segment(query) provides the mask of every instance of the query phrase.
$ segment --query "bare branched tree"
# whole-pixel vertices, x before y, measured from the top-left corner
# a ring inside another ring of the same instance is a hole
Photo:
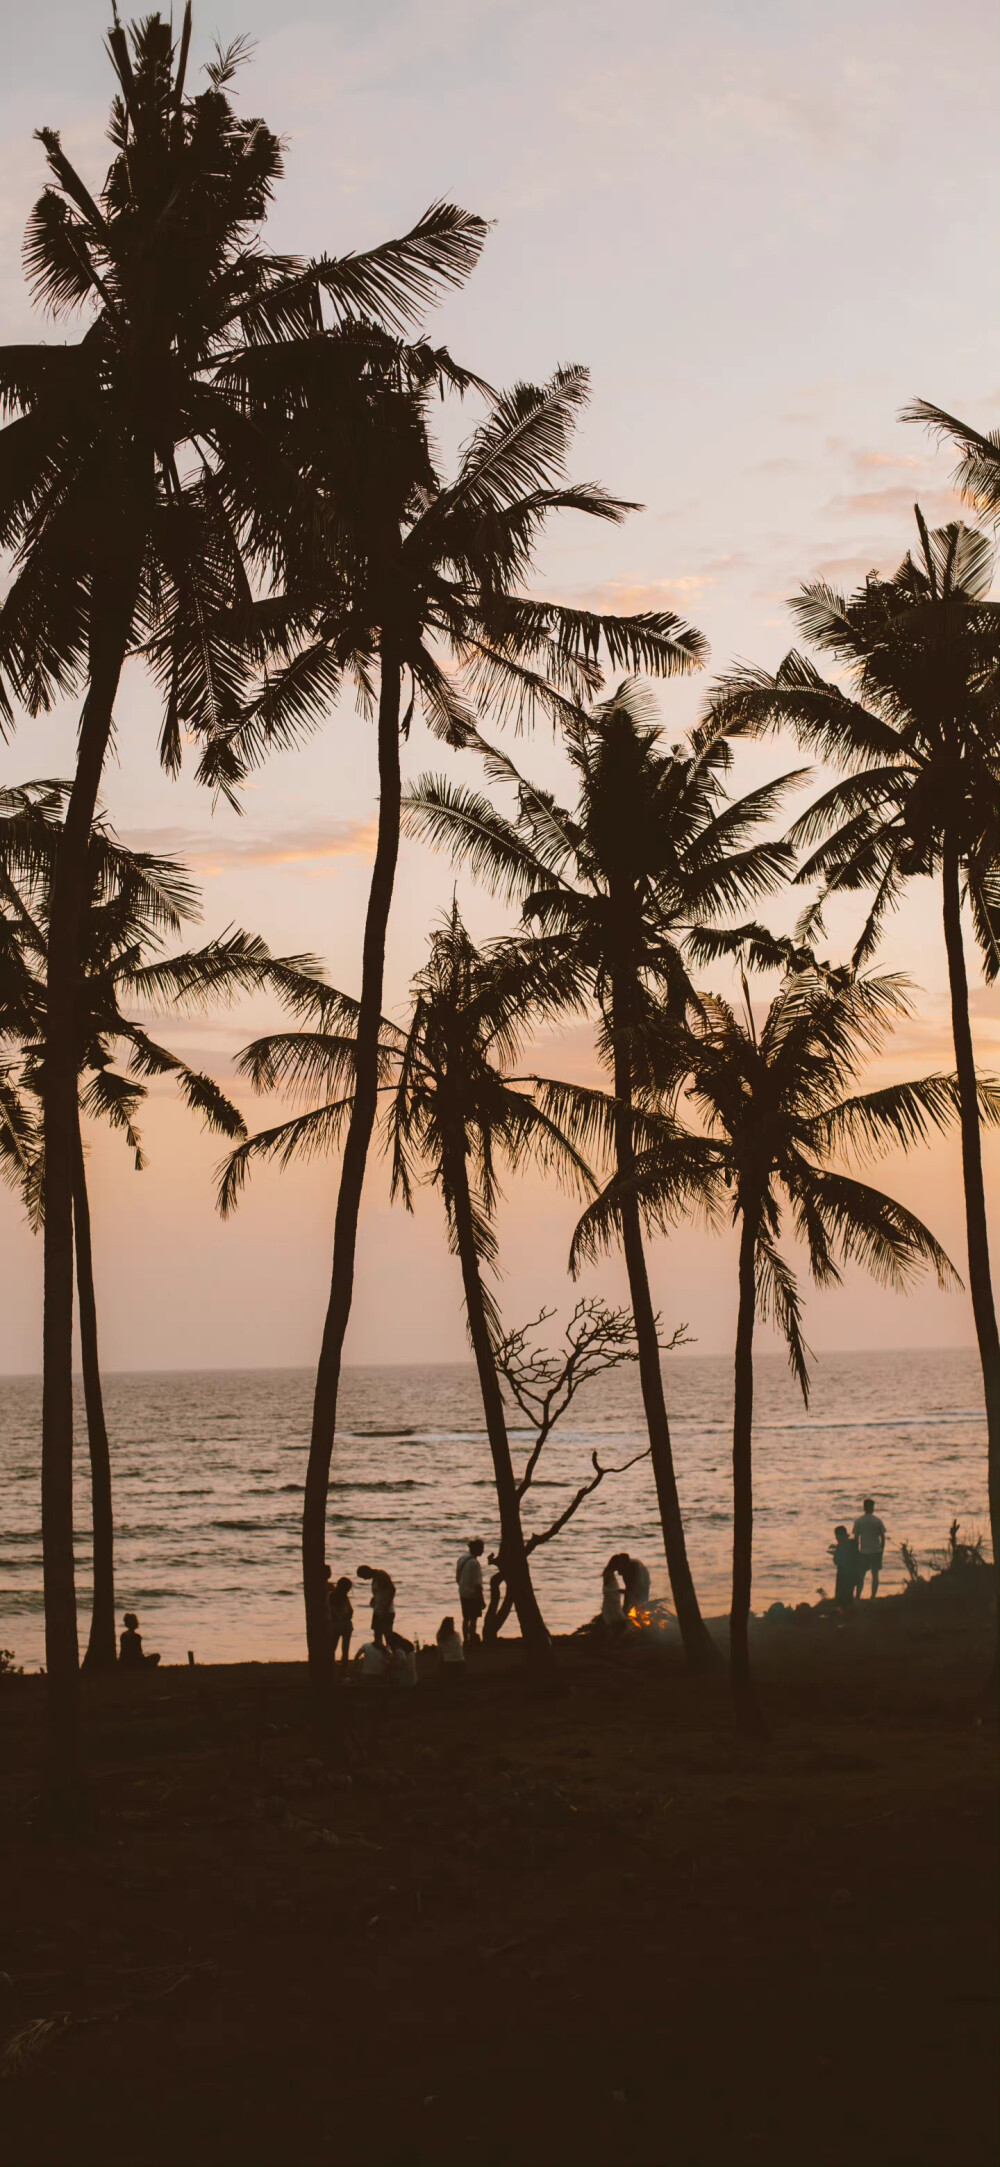
[[[579,1300],[565,1328],[563,1347],[551,1351],[531,1341],[555,1312],[543,1309],[535,1320],[508,1333],[495,1349],[496,1366],[509,1395],[536,1433],[515,1491],[518,1513],[533,1482],[541,1455],[552,1432],[583,1384],[639,1356],[632,1309],[614,1310],[594,1296]],[[593,1472],[549,1525],[531,1532],[523,1541],[526,1555],[558,1536],[583,1503],[610,1474],[622,1474],[650,1454],[649,1446],[618,1466],[603,1466],[595,1449],[590,1456]],[[494,1639],[509,1615],[513,1600],[506,1582],[502,1548],[489,1559],[495,1570],[491,1578],[490,1599],[483,1629],[485,1641]],[[683,1323],[660,1346],[665,1353],[692,1342]]]

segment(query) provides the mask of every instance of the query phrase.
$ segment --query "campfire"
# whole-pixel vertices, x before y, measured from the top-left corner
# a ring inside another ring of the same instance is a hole
[[[626,1613],[628,1622],[639,1631],[651,1629],[661,1630],[674,1622],[673,1614],[665,1600],[654,1600],[649,1606],[632,1605]]]

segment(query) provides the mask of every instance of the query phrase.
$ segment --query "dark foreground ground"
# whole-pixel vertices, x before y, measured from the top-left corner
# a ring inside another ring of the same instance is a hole
[[[2,2159],[20,2167],[536,2167],[975,2167],[996,2160],[995,1728],[974,1713],[990,1633],[981,1605],[882,1601],[843,1631],[825,1621],[759,1629],[756,1647],[775,1739],[750,1747],[733,1735],[724,1692],[688,1681],[678,1659],[634,1647],[612,1662],[579,1641],[560,1645],[561,1694],[536,1698],[509,1647],[481,1660],[452,1693],[435,1677],[388,1701],[351,1690],[350,1778],[314,1758],[300,1667],[256,1666],[163,1672],[90,1690],[95,1825],[75,1843],[45,1833],[38,1802],[41,1680],[0,1681],[8,1770],[0,1785],[2,1867]]]

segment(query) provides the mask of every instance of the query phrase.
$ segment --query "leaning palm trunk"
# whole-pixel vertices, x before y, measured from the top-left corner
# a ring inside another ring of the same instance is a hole
[[[56,1812],[72,1812],[79,1783],[79,1670],[73,1534],[73,1191],[78,1114],[77,1035],[82,931],[90,834],[126,647],[135,589],[99,594],[97,581],[91,601],[91,675],[81,721],[77,766],[56,864],[49,937],[47,1019],[44,1078],[44,1294],[42,1445],[42,1522],[50,1789]]]
[[[518,1618],[525,1655],[536,1666],[551,1660],[551,1643],[535,1595],[526,1552],[500,1386],[480,1278],[463,1143],[449,1157],[447,1176],[452,1197],[456,1240],[460,1259],[469,1326],[478,1373],[494,1470],[501,1530],[498,1566],[503,1575]]]
[[[88,1435],[92,1501],[93,1580],[91,1628],[83,1667],[90,1670],[114,1668],[116,1657],[116,1631],[114,1573],[114,1533],[110,1453],[104,1410],[99,1357],[90,1216],[85,1165],[78,1119],[75,1158],[73,1208],[80,1333],[85,1404]]]
[[[637,1196],[629,1186],[635,1169],[632,1117],[632,1061],[625,1032],[615,1038],[615,1139],[617,1175],[623,1186],[621,1201],[622,1240],[634,1319],[640,1380],[667,1563],[675,1608],[687,1660],[694,1670],[717,1668],[721,1659],[700,1612],[688,1558],[676,1480],[664,1391],[655,1313],[651,1299]]]
[[[749,1625],[752,1579],[753,1521],[752,1442],[754,1385],[753,1346],[756,1305],[756,1247],[758,1228],[756,1211],[746,1207],[742,1220],[739,1259],[739,1300],[734,1374],[733,1469],[733,1568],[730,1625],[731,1680],[736,1717],[742,1728],[756,1735],[766,1735],[766,1728],[757,1699],[750,1666]]]
[[[302,1523],[303,1582],[309,1667],[315,1684],[333,1676],[334,1654],[329,1628],[325,1574],[326,1518],[329,1477],[335,1434],[343,1347],[352,1304],[358,1223],[367,1157],[378,1105],[378,1066],[386,935],[399,846],[401,789],[399,739],[401,668],[396,656],[383,650],[378,724],[379,800],[378,838],[365,926],[361,991],[356,1034],[356,1077],[353,1103],[346,1137],[336,1214],[330,1294],[317,1374]]]
[[[961,919],[960,869],[957,848],[945,848],[943,870],[944,931],[948,962],[954,1046],[958,1082],[970,1289],[984,1384],[988,1443],[988,1493],[994,1562],[1000,1559],[1000,1341],[991,1278],[982,1155],[978,1091],[970,1020],[968,984]]]

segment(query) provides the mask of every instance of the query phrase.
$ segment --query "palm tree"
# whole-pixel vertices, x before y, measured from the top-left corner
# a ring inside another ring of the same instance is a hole
[[[787,846],[749,840],[774,811],[795,776],[787,776],[728,803],[723,789],[732,754],[719,731],[667,751],[641,690],[627,682],[605,703],[565,718],[564,740],[579,792],[573,813],[524,780],[510,762],[480,742],[491,776],[516,788],[517,815],[510,821],[482,794],[424,777],[406,803],[407,824],[459,857],[496,892],[522,903],[524,921],[542,941],[578,1001],[597,1002],[599,1051],[614,1080],[614,1138],[620,1227],[638,1343],[640,1377],[663,1535],[675,1606],[689,1662],[713,1666],[718,1656],[700,1613],[687,1555],[634,1174],[637,1134],[653,1045],[662,1028],[662,1001],[680,1019],[696,1001],[683,951],[692,929],[777,886],[795,861]],[[698,1167],[692,1162],[689,1201],[698,1194]],[[564,1108],[561,1099],[549,1107],[557,1118]]]
[[[307,265],[261,251],[257,236],[282,168],[280,141],[259,118],[240,119],[226,92],[246,42],[219,53],[200,96],[185,90],[192,29],[189,0],[176,47],[169,24],[155,13],[127,33],[116,21],[107,42],[118,86],[111,113],[112,161],[100,195],[94,196],[49,129],[40,133],[52,176],[29,221],[24,261],[37,297],[55,315],[82,309],[90,320],[78,343],[0,349],[0,401],[14,417],[0,435],[0,535],[14,557],[14,576],[0,613],[0,672],[5,710],[16,697],[34,713],[60,694],[84,688],[78,755],[52,903],[45,1071],[46,1180],[43,1429],[43,1536],[50,1743],[55,1790],[71,1800],[78,1762],[78,1675],[72,1529],[72,1317],[76,1003],[89,838],[125,656],[165,631],[153,657],[165,685],[162,755],[168,768],[179,763],[182,726],[210,728],[222,721],[242,681],[246,646],[257,637],[254,597],[280,557],[282,531],[307,528],[311,514],[299,482],[248,405],[237,362],[248,347],[322,337],[324,298],[341,320],[393,320],[465,271],[469,258],[468,220],[449,206],[435,206],[412,234],[371,253]]]
[[[992,984],[1000,968],[1000,747],[997,722],[997,687],[1000,676],[1000,604],[988,598],[994,552],[984,536],[959,524],[928,532],[918,509],[920,555],[907,557],[891,581],[871,576],[849,601],[822,584],[803,588],[791,607],[806,637],[848,671],[852,691],[826,681],[809,660],[792,650],[774,676],[748,669],[723,680],[712,700],[713,715],[723,725],[756,733],[788,725],[801,742],[846,773],[792,828],[789,841],[818,845],[799,870],[799,881],[822,880],[830,891],[876,890],[854,952],[855,966],[872,954],[883,923],[914,876],[940,879],[959,1099],[970,1291],[984,1382],[988,1435],[990,1516],[995,1556],[1000,1542],[1000,1342],[991,1277],[977,1089],[962,912],[967,901],[985,979]]]
[[[929,402],[917,399],[904,409],[901,418],[905,421],[922,424],[940,438],[949,438],[960,451],[961,457],[954,478],[955,486],[976,510],[1000,518],[1000,430],[984,434]]]
[[[589,1095],[569,1093],[569,1120],[556,1122],[540,1100],[568,1088],[514,1077],[509,1072],[531,1020],[555,1013],[572,995],[552,971],[550,959],[522,943],[505,941],[477,951],[455,906],[432,939],[429,960],[414,982],[414,1003],[405,1032],[383,1019],[379,1047],[380,1090],[390,1098],[385,1115],[385,1146],[391,1151],[392,1191],[412,1210],[415,1184],[422,1177],[440,1190],[452,1249],[460,1259],[469,1333],[477,1366],[496,1483],[501,1531],[499,1562],[517,1610],[526,1655],[537,1662],[548,1657],[549,1641],[532,1585],[511,1458],[497,1359],[502,1330],[483,1272],[496,1270],[497,1251],[492,1222],[498,1197],[498,1162],[516,1171],[531,1158],[576,1186],[595,1187],[570,1131],[590,1124]],[[259,1090],[286,1084],[310,1092],[322,1084],[336,1093],[326,1103],[241,1143],[228,1160],[219,1196],[224,1215],[233,1210],[252,1161],[277,1156],[282,1163],[335,1145],[351,1109],[360,1007],[340,995],[342,1029],[335,1034],[297,1032],[273,1034],[246,1048],[238,1064]]]
[[[601,684],[600,659],[666,676],[700,661],[705,643],[670,613],[607,616],[527,598],[521,592],[540,530],[553,511],[568,510],[618,522],[630,508],[598,487],[565,481],[570,436],[588,388],[586,371],[567,367],[541,388],[522,383],[490,402],[449,483],[436,472],[428,441],[427,400],[441,372],[430,353],[389,381],[381,358],[373,382],[359,379],[350,427],[345,425],[343,394],[327,395],[326,380],[289,422],[288,456],[302,466],[329,506],[327,554],[307,534],[302,561],[287,582],[302,637],[288,661],[268,673],[237,727],[213,741],[204,772],[227,786],[273,745],[290,743],[317,724],[347,677],[354,677],[364,703],[377,709],[379,792],[378,838],[364,932],[356,1084],[346,1132],[335,1225],[330,1294],[319,1361],[303,1514],[303,1573],[309,1654],[315,1677],[325,1676],[329,1655],[324,1569],[326,1507],[343,1346],[351,1308],[360,1199],[376,1111],[385,943],[398,851],[400,823],[400,745],[418,700],[432,726],[452,743],[464,743],[473,729],[474,702],[524,721],[540,706],[563,716]],[[277,398],[271,368],[261,372],[265,399]]]
[[[214,1130],[231,1138],[246,1135],[243,1118],[215,1082],[150,1037],[128,1008],[208,1006],[250,991],[270,991],[290,1008],[322,998],[311,957],[272,958],[261,939],[236,930],[193,951],[163,956],[164,941],[200,915],[198,893],[177,861],[124,848],[106,821],[96,818],[89,840],[78,1021],[78,1091],[74,1140],[73,1222],[83,1378],[92,1490],[93,1604],[86,1667],[107,1668],[115,1663],[114,1530],[110,1455],[101,1384],[89,1198],[80,1113],[107,1121],[124,1135],[139,1171],[145,1163],[135,1122],[152,1077],[173,1077],[188,1105]],[[10,933],[9,953],[17,966],[15,997],[0,996],[0,1043],[18,1050],[17,1089],[22,1107],[42,1098],[48,928],[68,784],[31,784],[3,795],[13,811],[0,825],[0,929]],[[29,1117],[18,1140],[19,1187],[36,1226],[44,1217],[44,1149],[41,1127]],[[31,820],[33,849],[26,868],[23,828]]]
[[[801,1300],[794,1272],[779,1248],[783,1203],[805,1248],[810,1272],[819,1286],[838,1283],[837,1259],[862,1263],[881,1283],[903,1290],[922,1267],[931,1264],[941,1286],[958,1278],[943,1250],[919,1219],[887,1195],[829,1166],[847,1148],[867,1156],[920,1141],[955,1117],[959,1096],[955,1077],[940,1075],[845,1097],[864,1059],[877,1051],[896,1016],[910,1011],[903,981],[895,975],[861,976],[810,965],[789,974],[757,1031],[744,977],[745,1016],[714,996],[704,996],[689,1031],[663,1038],[659,1074],[669,1105],[682,1086],[700,1116],[707,1175],[714,1183],[717,1208],[728,1190],[733,1224],[739,1225],[739,1298],[734,1377],[733,1458],[734,1532],[730,1630],[731,1676],[737,1718],[752,1731],[765,1729],[751,1674],[748,1631],[752,1582],[754,1330],[758,1316],[774,1323],[786,1341],[790,1363],[808,1405],[808,1352],[801,1329]],[[675,1141],[671,1138],[640,1159],[635,1180],[647,1215],[672,1217],[676,1192]],[[616,1205],[610,1191],[584,1215],[574,1241],[574,1261],[592,1255],[614,1235]],[[988,1118],[1000,1122],[1000,1086],[983,1094]]]

